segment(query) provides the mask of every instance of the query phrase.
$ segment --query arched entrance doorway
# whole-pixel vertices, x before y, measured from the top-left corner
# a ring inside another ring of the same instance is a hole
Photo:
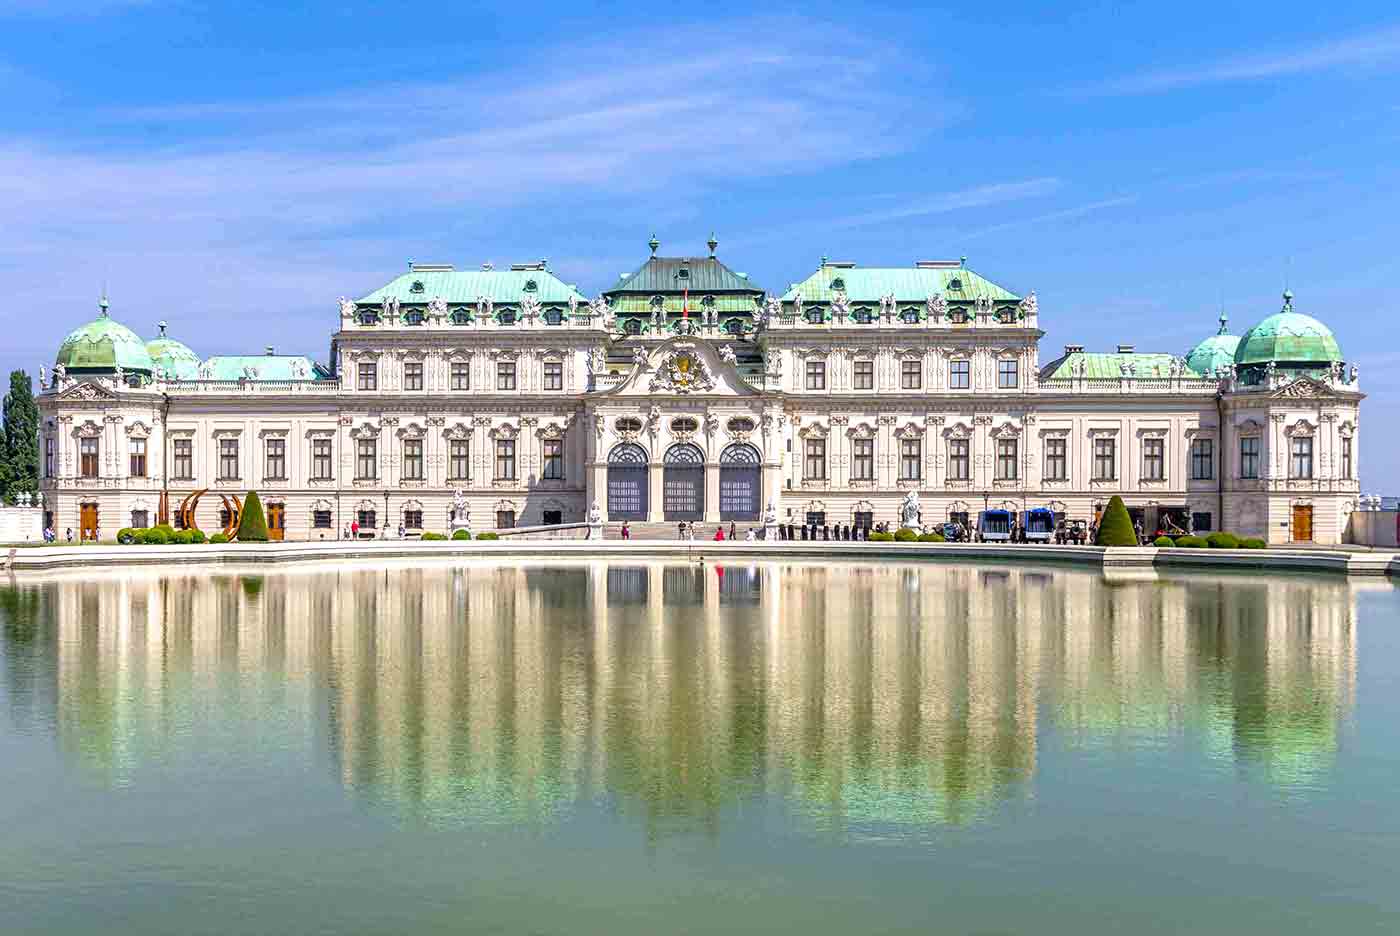
[[[756,448],[749,444],[739,443],[731,445],[724,450],[720,459],[720,515],[722,520],[739,521],[758,521],[761,509],[761,456]]]
[[[648,456],[645,450],[636,444],[626,443],[615,447],[609,454],[607,473],[607,509],[609,521],[645,521],[648,510]]]
[[[663,518],[668,521],[703,521],[705,505],[704,454],[698,447],[692,444],[679,444],[673,446],[665,453],[663,475]]]

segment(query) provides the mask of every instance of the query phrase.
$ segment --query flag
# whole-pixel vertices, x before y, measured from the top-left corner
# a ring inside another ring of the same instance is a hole
[[[683,319],[688,319],[688,286],[683,289]]]

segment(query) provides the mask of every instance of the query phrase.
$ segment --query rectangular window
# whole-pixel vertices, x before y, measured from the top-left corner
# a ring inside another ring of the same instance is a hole
[[[409,530],[421,530],[423,526],[421,510],[405,510],[403,514],[405,528]]]
[[[1145,438],[1143,442],[1143,481],[1161,481],[1165,479],[1165,440],[1157,438]]]
[[[515,362],[498,362],[497,367],[497,390],[514,390],[516,387],[516,366]]]
[[[1214,478],[1213,439],[1195,439],[1191,448],[1192,480],[1210,480]]]
[[[286,480],[285,440],[280,438],[268,438],[265,443],[265,480]]]
[[[970,477],[970,448],[969,441],[965,439],[950,439],[948,445],[949,462],[948,473],[948,481],[968,481]]]
[[[181,480],[189,480],[193,478],[192,440],[183,438],[173,440],[173,478]]]
[[[1311,479],[1313,475],[1313,441],[1311,437],[1293,438],[1291,445],[1291,477],[1297,479]]]
[[[951,360],[949,364],[949,389],[970,389],[970,360]]]
[[[1197,534],[1207,533],[1212,530],[1213,517],[1211,512],[1193,512],[1191,516],[1192,531]]]
[[[80,463],[80,475],[84,478],[97,478],[99,471],[99,440],[95,438],[83,438],[79,440]]]
[[[51,478],[55,476],[55,470],[56,452],[55,439],[51,436],[46,436],[44,440],[45,460],[45,477]]]
[[[917,359],[904,359],[901,363],[901,388],[907,390],[916,390],[922,387],[922,362]]]
[[[1045,443],[1045,481],[1067,481],[1067,440],[1060,438],[1046,438]]]
[[[360,362],[357,369],[358,375],[357,388],[362,391],[377,391],[377,364],[373,362]]]
[[[855,438],[851,440],[853,455],[851,481],[874,481],[874,439]]]
[[[900,478],[907,481],[921,479],[922,453],[922,444],[920,439],[901,439]]]
[[[874,362],[870,360],[856,360],[853,366],[853,389],[860,390],[874,390]]]
[[[377,478],[377,440],[372,438],[356,440],[356,480],[372,480]]]
[[[312,442],[312,479],[317,480],[327,481],[332,479],[332,440],[328,438],[314,438]]]
[[[1096,437],[1093,442],[1094,464],[1093,479],[1097,481],[1110,481],[1116,479],[1116,440],[1111,437]]]
[[[469,442],[465,440],[451,440],[449,447],[449,479],[456,481],[467,480],[469,476]]]
[[[1240,478],[1245,479],[1259,479],[1260,440],[1256,437],[1240,438]]]
[[[515,480],[516,476],[515,441],[507,439],[500,439],[495,442],[495,479],[500,480]]]
[[[376,529],[377,516],[376,511],[372,509],[363,509],[358,511],[356,517],[359,529],[362,532]]]
[[[318,529],[332,529],[332,513],[330,510],[318,509],[313,511],[313,528]]]
[[[424,366],[422,362],[411,362],[404,363],[404,389],[410,391],[422,391],[424,383]]]
[[[809,480],[826,480],[826,441],[822,439],[808,439],[805,443],[805,478]]]
[[[547,526],[554,525],[559,525],[563,523],[561,510],[542,510],[542,524]]]
[[[219,470],[218,477],[222,480],[236,480],[240,477],[239,454],[239,443],[237,438],[221,438],[219,442]]]
[[[451,389],[455,391],[464,391],[470,389],[470,367],[468,362],[460,361],[453,361],[450,366]]]
[[[807,390],[824,390],[826,386],[826,366],[824,361],[807,361],[806,366],[806,381],[805,385]]]
[[[496,513],[496,529],[510,529],[515,527],[516,517],[514,510],[498,510]]]
[[[563,480],[564,476],[563,442],[557,439],[545,439],[542,446],[542,457],[543,461],[542,476],[543,480]]]
[[[1018,439],[999,439],[996,444],[996,479],[1001,480],[1016,480],[1018,476]]]
[[[1351,480],[1353,476],[1352,453],[1352,438],[1348,436],[1341,437],[1341,479],[1346,480]]]
[[[561,362],[553,361],[545,361],[543,372],[543,390],[563,390],[563,366]]]
[[[423,443],[421,439],[405,439],[403,443],[403,469],[402,476],[404,480],[415,481],[420,481],[424,479]]]
[[[130,439],[129,473],[131,477],[142,478],[147,477],[147,441],[143,439]]]
[[[1002,389],[1013,389],[1018,387],[1018,361],[1014,359],[998,359],[998,387]]]
[[[133,510],[131,516],[131,527],[141,529],[149,527],[149,516],[148,511],[142,510]]]

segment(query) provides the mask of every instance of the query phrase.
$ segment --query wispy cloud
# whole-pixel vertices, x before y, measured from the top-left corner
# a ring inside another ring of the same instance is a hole
[[[1011,220],[979,229],[963,235],[963,239],[974,239],[1011,229],[1054,224],[1056,222],[1079,219],[1110,209],[1130,205],[1139,201],[1138,195],[1128,195],[1093,202],[1030,217]]]
[[[1219,83],[1251,81],[1297,74],[1352,68],[1376,67],[1400,62],[1400,27],[1391,27],[1352,37],[1332,39],[1295,49],[1252,54],[1181,67],[1149,71],[1076,89],[1083,93],[1110,95],[1130,95],[1162,92],[1188,87]]]
[[[1024,180],[991,184],[915,199],[899,207],[835,218],[823,223],[829,228],[852,228],[950,213],[956,211],[1046,196],[1060,190],[1062,182],[1050,176]]]

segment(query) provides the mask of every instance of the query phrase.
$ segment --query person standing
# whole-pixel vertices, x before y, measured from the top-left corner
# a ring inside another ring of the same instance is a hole
[[[621,538],[624,540],[630,540],[630,527],[628,521],[624,521],[621,528]]]
[[[358,520],[356,519],[351,521],[350,527],[351,537],[353,539],[358,539],[359,531],[359,527]]]
[[[731,520],[729,531],[728,538],[732,541],[737,539],[737,530],[735,522]]]
[[[723,526],[721,523],[717,528],[714,538],[714,541],[719,542],[723,542],[725,539],[725,535]]]

